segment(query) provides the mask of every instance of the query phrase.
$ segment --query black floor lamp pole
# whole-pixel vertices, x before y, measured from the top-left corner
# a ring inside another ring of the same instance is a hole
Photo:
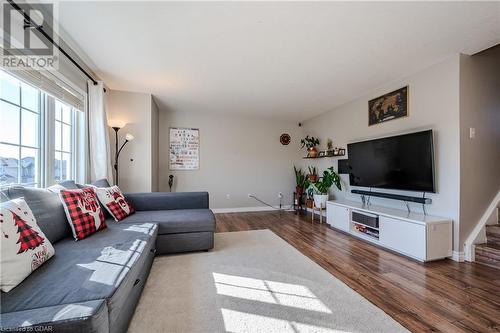
[[[119,155],[118,144],[118,132],[120,128],[118,127],[112,127],[115,132],[115,160],[114,164],[115,174],[115,185],[118,185],[118,159]]]
[[[114,164],[115,174],[115,185],[118,185],[118,173],[119,175],[118,168],[119,170],[118,165],[119,156],[121,152],[124,147],[129,141],[133,139],[133,136],[129,134],[126,135],[126,138],[124,142],[121,146],[122,147],[118,148],[118,132],[120,129],[120,127],[112,127],[115,132],[115,160]]]

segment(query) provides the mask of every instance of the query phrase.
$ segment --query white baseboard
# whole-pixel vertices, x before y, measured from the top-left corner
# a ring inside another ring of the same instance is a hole
[[[250,212],[271,211],[279,209],[279,208],[280,207],[276,206],[274,208],[267,206],[256,206],[252,207],[244,207],[222,208],[213,208],[211,209],[213,213],[217,214],[218,213],[229,213]],[[293,208],[290,206],[282,206],[283,211],[284,210],[289,210]],[[308,208],[306,208],[307,213],[311,213],[312,209]],[[315,215],[319,215],[319,211],[315,209]],[[323,216],[326,217],[326,210],[323,210]]]
[[[452,257],[451,259],[458,262],[464,262],[465,260],[465,253],[462,251],[453,251],[452,253]]]
[[[224,208],[216,208],[210,209],[215,213],[229,213],[248,212],[271,211],[273,211],[279,209],[279,207],[259,206],[255,206],[257,207],[244,207]],[[282,206],[282,209],[289,209],[289,207],[287,206]]]

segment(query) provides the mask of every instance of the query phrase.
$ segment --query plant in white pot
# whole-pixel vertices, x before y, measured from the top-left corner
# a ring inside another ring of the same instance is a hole
[[[331,187],[335,184],[338,189],[342,190],[340,178],[338,174],[333,170],[333,166],[324,171],[322,177],[319,178],[316,183],[312,184],[314,188],[314,203],[316,207],[321,207],[325,208],[329,196],[328,194]]]

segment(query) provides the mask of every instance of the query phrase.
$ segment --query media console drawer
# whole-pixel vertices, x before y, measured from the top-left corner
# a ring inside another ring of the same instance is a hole
[[[350,213],[349,208],[335,205],[327,205],[327,223],[333,227],[347,232],[349,229]]]
[[[380,217],[380,236],[379,240],[381,245],[414,258],[424,261],[426,260],[426,226],[421,224],[417,224],[402,220],[381,216]]]

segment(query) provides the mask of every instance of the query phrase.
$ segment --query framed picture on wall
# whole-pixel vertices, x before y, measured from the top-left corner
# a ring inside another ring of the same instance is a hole
[[[199,148],[200,144],[199,137],[199,129],[189,128],[169,128],[170,150],[170,170],[199,170]]]
[[[382,123],[391,120],[408,116],[408,86],[404,87],[371,100],[368,102],[369,114],[369,126]]]

